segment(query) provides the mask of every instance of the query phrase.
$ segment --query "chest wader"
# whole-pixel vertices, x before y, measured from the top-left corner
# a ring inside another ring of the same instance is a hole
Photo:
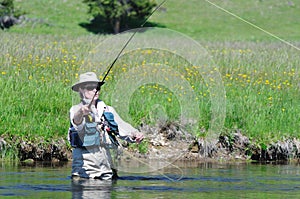
[[[83,127],[82,131],[78,132],[75,129],[71,124],[69,131],[69,135],[70,141],[71,146],[75,148],[88,149],[88,150],[98,146],[105,148],[106,157],[111,169],[113,173],[113,178],[117,178],[117,170],[119,163],[119,159],[122,152],[122,149],[119,144],[116,136],[120,135],[118,134],[118,126],[114,119],[114,115],[110,112],[104,114],[99,123],[95,122],[86,122]],[[100,167],[103,168],[103,166]]]

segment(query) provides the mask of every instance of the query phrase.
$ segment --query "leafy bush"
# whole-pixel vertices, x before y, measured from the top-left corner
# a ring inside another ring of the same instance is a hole
[[[22,15],[25,14],[24,12],[18,9],[15,9],[14,4],[14,0],[4,0],[0,1],[0,28],[3,29],[8,28],[18,23],[20,23],[19,22],[18,18]]]

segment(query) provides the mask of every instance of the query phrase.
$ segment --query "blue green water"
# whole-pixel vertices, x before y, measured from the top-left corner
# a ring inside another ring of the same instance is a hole
[[[180,163],[177,167],[172,166],[152,173],[119,173],[120,177],[116,182],[105,182],[98,180],[72,180],[70,176],[71,164],[40,164],[28,166],[5,164],[0,165],[0,198],[59,198],[63,199],[70,198],[147,198],[182,198],[186,199],[193,198],[294,198],[300,198],[300,168],[298,164],[264,164],[242,163],[227,164],[213,163],[203,163],[190,162],[186,163]]]

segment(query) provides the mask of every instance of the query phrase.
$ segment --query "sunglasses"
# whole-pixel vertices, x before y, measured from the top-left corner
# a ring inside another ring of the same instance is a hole
[[[98,88],[96,87],[99,85],[95,84],[93,85],[87,85],[83,87],[85,89],[89,91],[91,91]]]

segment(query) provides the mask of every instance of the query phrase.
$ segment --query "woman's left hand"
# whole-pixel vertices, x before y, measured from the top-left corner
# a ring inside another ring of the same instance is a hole
[[[140,143],[144,138],[144,137],[143,133],[139,132],[137,132],[133,133],[133,137],[132,135],[134,141],[137,143]]]

